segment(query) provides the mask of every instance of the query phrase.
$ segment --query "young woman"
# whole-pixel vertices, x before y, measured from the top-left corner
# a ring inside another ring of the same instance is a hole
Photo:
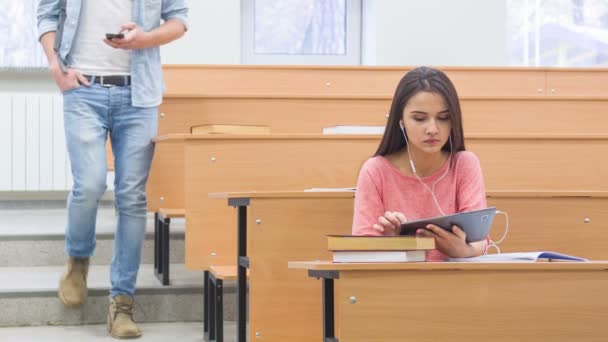
[[[355,199],[353,235],[398,235],[400,223],[438,216],[487,208],[483,177],[478,158],[471,152],[465,151],[460,102],[455,87],[443,72],[429,67],[419,67],[407,73],[398,84],[392,103],[384,135],[374,156],[365,162],[359,174]],[[417,235],[435,238],[437,250],[427,252],[427,259],[431,261],[443,260],[447,257],[467,257],[478,256],[484,253],[488,241],[466,243],[466,233],[455,225],[451,233],[432,224],[417,230]]]

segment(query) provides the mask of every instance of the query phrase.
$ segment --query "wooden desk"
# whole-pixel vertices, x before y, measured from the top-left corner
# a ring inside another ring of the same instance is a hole
[[[323,341],[357,342],[390,341],[509,341],[553,341],[605,341],[608,334],[608,293],[608,262],[579,263],[546,262],[538,263],[402,263],[380,264],[333,264],[329,262],[289,262],[290,269],[307,269],[309,276],[323,279],[323,308],[319,307],[319,312],[324,312]]]
[[[509,230],[506,238],[500,246],[502,252],[513,252],[543,250],[550,250],[580,256],[592,260],[608,260],[608,251],[606,244],[608,237],[608,192],[602,191],[491,191],[487,192],[489,206],[493,206],[509,214]],[[495,220],[490,235],[494,241],[500,240],[505,231],[505,219],[500,214]]]
[[[209,198],[209,193],[225,191],[277,191],[281,190],[298,191],[314,187],[353,187],[356,183],[358,173],[361,166],[369,156],[373,154],[379,143],[380,136],[340,135],[334,136],[312,135],[270,134],[272,135],[193,135],[186,138],[186,221],[186,268],[196,270],[205,270],[211,265],[236,265],[237,239],[233,221],[236,213],[222,202]]]
[[[250,341],[260,338],[269,341],[307,342],[313,340],[321,334],[319,323],[322,317],[315,302],[322,292],[313,279],[302,279],[300,272],[287,269],[287,261],[297,259],[326,259],[331,256],[327,250],[326,234],[350,234],[352,225],[354,192],[250,192],[248,193],[226,193],[210,194],[212,198],[228,199],[228,205],[237,207],[238,264],[238,315],[237,319],[238,341],[246,341],[247,278],[246,271],[249,267],[249,321]]]

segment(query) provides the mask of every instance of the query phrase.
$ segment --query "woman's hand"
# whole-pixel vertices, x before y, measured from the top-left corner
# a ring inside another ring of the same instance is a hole
[[[371,227],[384,235],[397,235],[400,228],[400,224],[406,222],[407,220],[406,216],[400,212],[393,212],[387,211],[384,215],[378,218],[378,222]]]
[[[458,258],[470,257],[478,255],[475,248],[466,242],[466,233],[456,225],[452,226],[452,233],[435,225],[430,224],[425,227],[427,229],[417,229],[417,236],[426,237],[433,237],[435,240],[436,248],[441,252],[449,257]]]

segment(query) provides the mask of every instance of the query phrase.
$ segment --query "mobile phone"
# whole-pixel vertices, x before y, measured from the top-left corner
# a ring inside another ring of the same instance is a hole
[[[124,38],[124,34],[122,33],[114,34],[116,33],[106,33],[106,38],[110,40],[113,39],[122,39]]]

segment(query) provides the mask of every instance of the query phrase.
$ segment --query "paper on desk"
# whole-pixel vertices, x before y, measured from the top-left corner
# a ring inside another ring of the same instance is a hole
[[[560,260],[577,261],[586,262],[590,260],[578,257],[549,251],[541,251],[539,252],[530,252],[508,253],[490,254],[477,257],[467,258],[448,258],[448,261],[457,262],[533,262],[539,259]]]

